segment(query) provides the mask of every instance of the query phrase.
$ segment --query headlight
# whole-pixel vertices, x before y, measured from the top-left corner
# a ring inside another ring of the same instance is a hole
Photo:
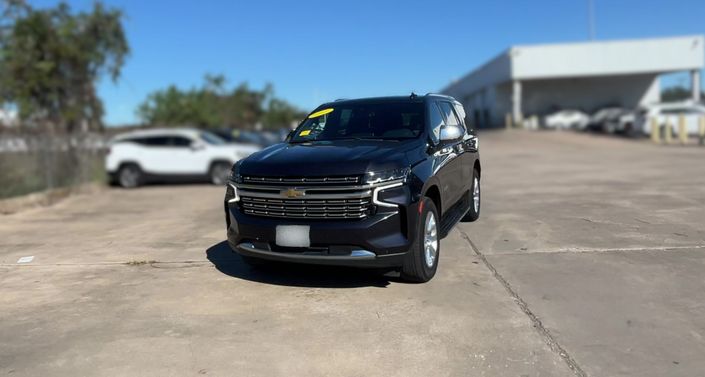
[[[230,182],[237,183],[242,183],[242,178],[239,172],[240,164],[241,166],[241,161],[238,161],[238,162],[234,164],[230,172],[228,179]]]
[[[396,181],[398,180],[405,181],[410,172],[410,168],[408,167],[403,168],[381,171],[377,171],[369,172],[365,175],[363,183],[368,184],[377,184],[392,181]]]

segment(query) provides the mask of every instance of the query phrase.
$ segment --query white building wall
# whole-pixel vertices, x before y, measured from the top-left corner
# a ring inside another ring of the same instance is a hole
[[[698,72],[705,64],[705,36],[687,36],[681,37],[617,41],[593,42],[513,47],[443,89],[442,93],[453,96],[466,106],[472,120],[477,118],[476,111],[490,113],[482,119],[490,118],[492,125],[503,124],[505,114],[512,112],[512,81],[520,81],[522,92],[520,105],[523,115],[543,114],[554,108],[579,108],[589,111],[608,105],[616,105],[631,108],[661,100],[658,74],[681,71]]]
[[[633,40],[523,46],[517,46],[510,49],[512,60],[512,77],[519,80],[532,79],[583,76],[594,76],[684,71],[702,68],[705,62],[705,38],[701,35],[680,37]]]
[[[490,61],[466,75],[462,78],[452,83],[441,92],[459,99],[474,94],[478,91],[501,82],[506,81],[511,79],[511,61],[507,52],[504,52],[499,55]]]
[[[602,107],[615,106],[630,108],[635,108],[650,103],[660,102],[660,88],[658,76],[654,74],[646,75],[633,75],[598,77],[589,77],[523,81],[523,88],[522,105],[525,116],[536,114],[541,115],[560,109],[578,109],[591,113]]]

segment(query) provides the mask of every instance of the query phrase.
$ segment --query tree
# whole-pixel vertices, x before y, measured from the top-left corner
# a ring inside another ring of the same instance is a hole
[[[63,2],[54,8],[35,10],[21,0],[5,0],[0,30],[0,101],[16,106],[23,121],[43,126],[49,129],[71,132],[85,127],[96,128],[102,127],[103,105],[96,92],[95,83],[106,74],[114,81],[118,79],[129,49],[121,21],[123,17],[122,11],[107,8],[97,1],[90,12],[72,13],[70,7]]]
[[[680,86],[675,86],[664,89],[661,93],[661,100],[664,102],[673,102],[687,100],[692,98],[692,92],[690,89]],[[705,98],[705,92],[701,92],[701,98]]]
[[[275,97],[273,87],[270,83],[261,90],[251,89],[246,83],[242,83],[230,90],[226,88],[227,78],[222,75],[206,75],[201,87],[188,90],[182,90],[172,85],[168,88],[151,93],[143,103],[138,106],[137,115],[147,124],[165,126],[179,126],[188,125],[206,128],[220,128],[224,127],[245,129],[255,127],[258,123],[271,128],[288,126],[292,121],[298,121],[306,114],[284,100]]]

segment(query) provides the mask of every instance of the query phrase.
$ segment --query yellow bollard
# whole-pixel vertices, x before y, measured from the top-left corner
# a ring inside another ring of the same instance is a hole
[[[672,142],[672,131],[671,120],[667,118],[666,119],[664,130],[664,143],[667,144],[671,144]]]
[[[680,144],[683,145],[687,144],[688,140],[688,134],[686,126],[686,121],[684,113],[679,115],[678,126],[678,132]]]
[[[507,113],[505,116],[505,128],[508,129],[512,128],[512,118],[511,114]]]
[[[705,145],[705,116],[701,116],[699,119],[699,144],[701,145]]]
[[[659,144],[661,142],[660,133],[660,127],[656,118],[652,118],[650,119],[651,129],[651,138],[652,142]]]

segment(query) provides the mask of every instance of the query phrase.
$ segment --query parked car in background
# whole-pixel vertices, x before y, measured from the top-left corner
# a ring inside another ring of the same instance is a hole
[[[148,182],[161,181],[209,181],[214,184],[223,185],[227,182],[229,172],[234,163],[259,150],[258,146],[245,144],[227,143],[221,138],[212,133],[196,129],[152,129],[131,132],[119,135],[111,140],[106,162],[106,170],[112,182],[126,188],[132,188]]]
[[[211,131],[222,138],[227,142],[232,143],[242,143],[256,145],[262,147],[266,147],[283,141],[288,133],[288,130],[283,133],[279,130],[268,130],[256,131],[248,130],[230,129],[224,128],[226,129],[219,129]]]
[[[552,129],[575,129],[582,130],[586,128],[591,118],[586,114],[578,110],[566,109],[545,116],[544,121],[544,127]]]
[[[597,111],[592,115],[586,128],[589,130],[593,131],[609,133],[616,133],[620,128],[620,117],[628,111],[620,107],[606,107]]]
[[[705,116],[705,105],[689,101],[683,102],[663,103],[641,108],[637,111],[637,115],[635,119],[635,128],[647,135],[651,133],[651,119],[656,119],[657,124],[661,127],[668,125],[670,126],[670,132],[677,133],[679,125],[679,117],[684,116],[686,127],[688,134],[698,134],[699,122],[700,117]]]
[[[620,115],[617,124],[616,133],[620,133],[629,136],[635,136],[639,134],[636,130],[635,125],[637,113],[633,110],[627,110],[622,114]]]

